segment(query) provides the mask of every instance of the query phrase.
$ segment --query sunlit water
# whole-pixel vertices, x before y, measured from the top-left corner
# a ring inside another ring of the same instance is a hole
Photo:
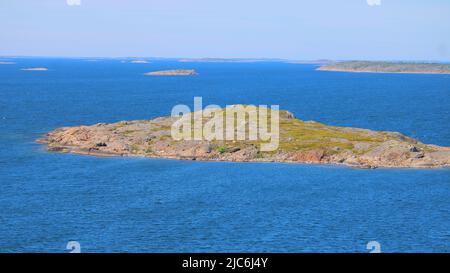
[[[149,64],[133,64],[112,60],[93,61],[69,59],[16,59],[17,65],[0,65],[0,252],[67,252],[66,245],[69,240],[80,241],[82,252],[205,252],[251,251],[262,252],[366,252],[367,241],[379,241],[383,252],[450,252],[450,170],[385,169],[365,170],[344,167],[292,164],[203,162],[137,158],[104,158],[47,152],[43,146],[34,143],[35,139],[56,127],[149,118],[169,114],[174,104],[183,103],[193,107],[193,96],[202,96],[205,104],[277,104],[304,120],[316,120],[327,124],[397,131],[429,143],[450,146],[450,75],[421,75],[318,72],[313,65],[273,63],[180,63],[173,61],[154,61]],[[144,72],[170,68],[195,68],[200,75],[193,77],[145,77]],[[21,71],[20,68],[47,66],[49,71]]]

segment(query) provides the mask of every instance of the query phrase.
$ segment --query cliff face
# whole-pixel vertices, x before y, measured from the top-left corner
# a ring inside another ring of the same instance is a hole
[[[390,62],[361,61],[360,61],[348,61],[344,62],[340,62],[328,64],[321,66],[316,70],[325,71],[352,72],[359,72],[382,73],[405,73],[428,74],[450,74],[450,65],[446,64],[428,63],[412,63]]]
[[[261,141],[175,140],[171,136],[171,125],[179,119],[175,117],[162,117],[151,120],[125,121],[109,124],[99,124],[88,126],[65,127],[54,130],[37,142],[48,145],[48,150],[55,151],[94,155],[141,156],[151,157],[198,160],[231,161],[280,162],[334,164],[342,164],[358,167],[368,168],[385,167],[414,167],[418,168],[443,167],[450,167],[450,148],[424,144],[396,132],[380,132],[355,128],[329,126],[315,122],[305,122],[295,118],[288,111],[279,111],[280,123],[279,146],[277,150],[269,152],[261,151],[260,147]]]

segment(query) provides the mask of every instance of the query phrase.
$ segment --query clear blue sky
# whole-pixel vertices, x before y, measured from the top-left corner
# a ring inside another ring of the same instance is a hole
[[[312,59],[327,58],[331,59],[450,60],[450,0],[381,0],[381,5],[369,6],[366,0],[159,0],[81,0],[81,6],[69,6],[65,0],[0,0],[0,55],[53,56],[103,56],[108,57],[131,56],[177,57],[258,57],[300,59]]]

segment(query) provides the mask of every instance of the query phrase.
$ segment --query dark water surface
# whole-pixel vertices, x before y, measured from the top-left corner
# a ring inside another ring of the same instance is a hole
[[[83,252],[123,251],[134,252],[210,251],[305,252],[366,252],[367,241],[377,240],[384,252],[450,252],[450,170],[379,169],[363,170],[344,167],[287,164],[198,162],[135,158],[104,158],[46,152],[45,147],[34,143],[35,139],[56,127],[124,120],[147,119],[169,114],[174,104],[183,103],[193,107],[193,96],[202,96],[205,104],[277,104],[304,120],[314,120],[333,125],[351,126],[380,130],[398,131],[426,142],[450,147],[450,75],[419,75],[318,72],[313,65],[270,63],[180,63],[173,61],[154,61],[148,64],[133,64],[112,60],[93,61],[70,59],[15,59],[16,65],[0,65],[0,251],[65,252],[68,240],[80,241]],[[171,68],[194,68],[200,74],[195,77],[145,77],[143,72]],[[46,66],[50,71],[21,71],[20,68]]]

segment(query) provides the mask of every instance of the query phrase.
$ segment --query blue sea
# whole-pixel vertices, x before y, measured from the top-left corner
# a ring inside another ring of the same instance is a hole
[[[17,64],[0,66],[0,252],[67,252],[67,241],[79,241],[82,252],[367,252],[368,241],[378,241],[382,252],[450,252],[450,170],[388,169],[368,170],[337,166],[268,163],[237,163],[182,161],[158,159],[85,156],[47,152],[45,147],[33,141],[57,127],[152,118],[170,114],[173,105],[182,103],[193,107],[193,96],[203,96],[203,104],[254,104],[279,105],[303,120],[313,120],[332,125],[359,127],[380,130],[398,131],[427,143],[450,146],[450,75],[366,74],[315,71],[316,65],[275,62],[240,63],[218,63],[178,62],[174,60],[153,60],[148,64],[134,64],[115,59],[1,58]],[[147,77],[144,72],[173,68],[196,69],[199,75],[192,77]],[[28,67],[48,67],[49,71],[20,71]]]

